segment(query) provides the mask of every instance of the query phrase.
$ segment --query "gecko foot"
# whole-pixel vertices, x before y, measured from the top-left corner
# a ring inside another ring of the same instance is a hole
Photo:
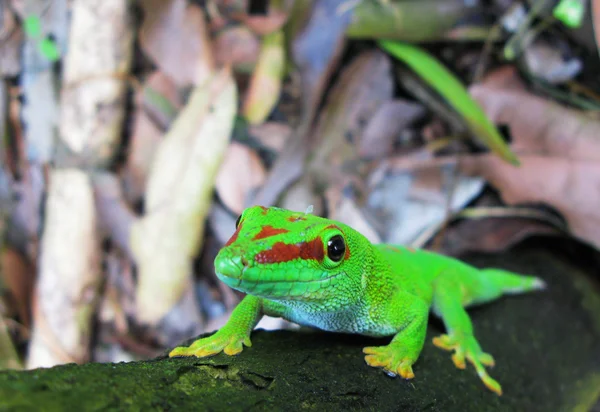
[[[398,344],[393,343],[386,346],[372,347],[365,347],[362,352],[368,355],[364,357],[366,362],[369,366],[382,368],[387,375],[394,376],[399,375],[403,378],[408,379],[412,379],[414,376],[412,365],[416,362],[416,357],[410,355],[409,351],[405,348]]]
[[[169,353],[169,357],[184,356],[188,356],[205,357],[217,354],[222,351],[228,355],[238,355],[243,349],[243,345],[250,347],[251,345],[250,337],[246,334],[242,334],[228,331],[227,329],[223,328],[211,336],[199,339],[194,342],[188,347],[177,347]]]
[[[452,356],[452,360],[456,367],[460,369],[466,369],[466,364],[465,359],[469,361],[475,368],[478,375],[487,388],[499,395],[503,394],[500,384],[491,377],[487,372],[484,366],[493,367],[496,363],[491,355],[482,351],[479,344],[473,335],[447,335],[445,334],[438,337],[433,338],[433,344],[442,349],[455,352]]]

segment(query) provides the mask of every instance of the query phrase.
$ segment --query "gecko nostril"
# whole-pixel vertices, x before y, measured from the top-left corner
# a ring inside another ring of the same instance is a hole
[[[246,258],[242,256],[241,258],[241,262],[244,267],[247,267],[248,266],[248,262]]]

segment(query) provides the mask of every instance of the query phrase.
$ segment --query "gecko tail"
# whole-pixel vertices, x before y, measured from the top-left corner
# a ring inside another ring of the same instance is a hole
[[[546,289],[547,285],[543,280],[537,277],[521,275],[504,270],[491,268],[481,270],[487,281],[495,287],[502,294],[517,294],[532,291]]]

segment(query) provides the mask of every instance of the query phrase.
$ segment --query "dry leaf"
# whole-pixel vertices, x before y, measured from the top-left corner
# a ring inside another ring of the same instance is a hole
[[[352,17],[352,8],[339,8],[345,2],[341,0],[333,1],[318,0],[312,8],[310,17],[303,29],[293,40],[292,51],[294,62],[301,76],[302,98],[302,118],[299,125],[289,139],[284,150],[270,170],[267,180],[255,198],[255,203],[265,205],[272,205],[286,188],[302,174],[307,153],[307,144],[308,136],[311,130],[318,106],[328,81],[343,52],[345,43],[345,30]]]
[[[265,121],[273,109],[279,98],[285,65],[284,37],[283,32],[279,31],[265,36],[263,39],[260,54],[257,65],[253,73],[243,106],[242,112],[250,124],[259,124]]]
[[[155,325],[179,301],[190,279],[192,260],[198,251],[203,234],[205,218],[209,211],[214,185],[214,180],[228,144],[237,107],[235,86],[228,71],[222,71],[213,77],[208,83],[195,89],[186,105],[157,149],[148,183],[145,199],[146,215],[133,225],[130,241],[138,265],[137,314],[140,321]]]
[[[142,0],[140,3],[144,12],[144,20],[139,34],[140,44],[143,50],[163,72],[169,76],[180,86],[199,85],[207,80],[214,69],[214,63],[207,31],[204,13],[200,7],[192,4],[185,0]]]
[[[499,190],[504,201],[509,204],[530,203],[546,203],[561,212],[568,222],[572,233],[600,248],[600,194],[598,190],[600,177],[600,123],[582,112],[565,108],[553,102],[522,91],[500,89],[484,85],[472,87],[472,95],[480,101],[489,116],[495,123],[508,125],[514,140],[512,147],[522,159],[521,167],[508,166],[488,155],[464,157],[460,163],[464,171],[473,174],[480,174]]]
[[[422,105],[404,100],[397,99],[384,102],[370,118],[360,141],[359,153],[361,158],[370,159],[380,158],[390,154],[393,149],[393,145],[400,132],[408,126],[413,121],[425,114],[425,109]]]
[[[156,94],[160,96],[175,109],[179,109],[182,104],[179,94],[173,82],[163,72],[155,72],[148,77],[143,87],[137,94],[135,100],[136,105],[133,117],[133,127],[126,165],[123,171],[123,176],[125,188],[124,193],[130,203],[135,204],[143,195],[146,185],[146,181],[154,156],[157,147],[162,138],[163,131],[158,122],[168,125],[173,120],[161,112],[161,108],[154,104],[144,91],[149,88]]]
[[[29,349],[28,367],[45,367],[68,361],[84,362],[90,359],[90,342],[92,335],[92,320],[102,275],[99,263],[100,249],[93,192],[88,170],[60,165],[61,159],[57,158],[54,169],[50,171],[39,273],[34,300],[34,324]],[[79,162],[85,158],[89,166],[98,167],[113,160],[114,148],[120,143],[124,111],[126,82],[121,78],[128,75],[133,49],[132,17],[130,5],[124,2],[99,0],[75,0],[72,4],[72,21],[70,29],[69,53],[64,64],[60,127],[60,146]]]
[[[260,42],[258,36],[245,26],[236,26],[225,29],[218,33],[213,43],[213,50],[217,66],[220,67],[231,64],[234,69],[249,72],[255,67],[260,50]]]
[[[266,176],[266,171],[258,155],[247,146],[232,141],[228,148],[216,179],[216,190],[224,204],[232,211],[239,215],[247,205],[247,201],[250,192],[257,189],[263,183]]]
[[[0,274],[3,278],[2,283],[11,295],[16,306],[16,311],[22,324],[29,328],[30,318],[30,309],[33,287],[35,276],[35,270],[23,256],[9,247],[5,247],[1,252],[0,257],[0,263],[1,269]]]
[[[21,69],[21,49],[24,38],[22,30],[18,25],[15,16],[11,11],[9,7],[0,5],[0,18],[2,18],[2,24],[0,24],[0,76],[5,77],[14,76],[18,75]]]
[[[0,313],[0,370],[13,369],[18,370],[22,369],[21,363],[15,347],[13,343],[7,326],[5,321]]]
[[[270,122],[266,122],[259,125],[249,125],[249,133],[252,137],[257,139],[265,147],[277,153],[281,152],[283,150],[285,143],[292,133],[292,129],[289,124],[285,123]]]

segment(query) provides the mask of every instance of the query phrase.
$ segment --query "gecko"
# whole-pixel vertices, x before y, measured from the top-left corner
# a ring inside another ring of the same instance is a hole
[[[465,308],[494,300],[502,295],[544,289],[546,284],[537,277],[525,276],[494,268],[478,269],[457,259],[425,250],[390,244],[373,244],[359,232],[340,222],[310,214],[273,207],[254,206],[244,210],[237,220],[235,232],[216,256],[214,264],[217,277],[228,286],[247,294],[233,310],[227,323],[213,335],[199,339],[187,347],[177,347],[170,352],[169,357],[184,356],[206,357],[222,352],[228,355],[236,355],[251,344],[251,332],[263,315],[281,317],[295,323],[328,331],[360,334],[375,337],[393,336],[389,345],[363,348],[367,365],[381,369],[389,375],[410,379],[414,377],[413,367],[424,346],[429,313],[442,318],[446,333],[433,339],[434,346],[454,352],[451,358],[457,368],[465,370],[467,361],[472,364],[484,385],[498,395],[502,394],[501,385],[489,375],[486,367],[494,366],[494,358],[482,350],[474,334],[472,322]]]

